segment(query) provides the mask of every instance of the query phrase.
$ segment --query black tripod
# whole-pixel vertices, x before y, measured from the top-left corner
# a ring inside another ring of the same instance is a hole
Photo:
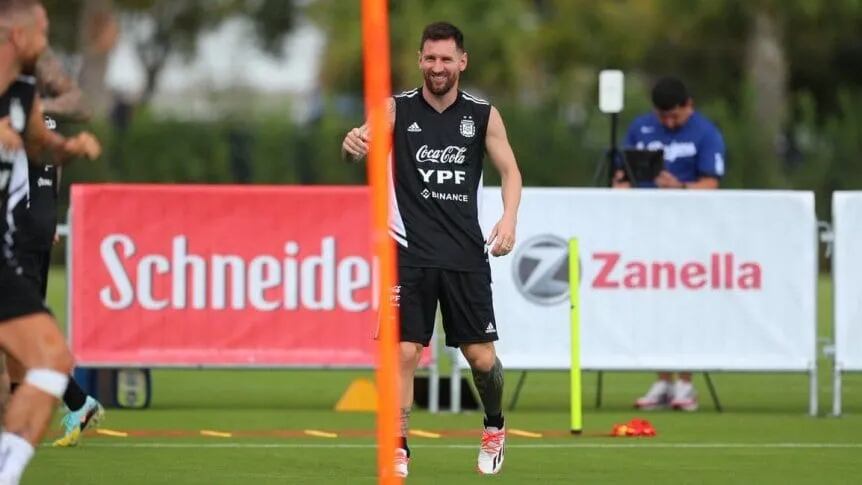
[[[600,187],[609,187],[613,185],[613,180],[618,159],[629,181],[635,181],[634,173],[630,165],[621,154],[620,150],[617,147],[617,139],[618,113],[610,113],[611,122],[610,127],[610,144],[603,160],[597,164],[596,171],[593,178],[593,186]]]

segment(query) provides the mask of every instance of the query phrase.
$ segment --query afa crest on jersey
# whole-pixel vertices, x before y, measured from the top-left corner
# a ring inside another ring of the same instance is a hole
[[[468,138],[472,138],[475,134],[475,125],[472,119],[466,118],[461,119],[460,130],[461,135]]]

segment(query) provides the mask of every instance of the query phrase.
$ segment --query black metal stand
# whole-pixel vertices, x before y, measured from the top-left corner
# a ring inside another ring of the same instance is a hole
[[[709,372],[704,372],[704,377],[712,400],[716,411],[720,413],[723,412],[723,408],[720,403],[717,391],[711,379]],[[602,380],[603,372],[598,370],[597,386],[596,389],[596,398],[595,405],[596,409],[600,408],[602,404],[603,384],[603,378]]]
[[[715,387],[710,376],[709,372],[704,372],[704,377],[713,403],[716,411],[720,413],[724,411],[721,404]],[[514,392],[509,404],[509,410],[513,411],[516,407],[527,376],[527,371],[522,371],[516,384]],[[598,371],[596,385],[595,408],[598,409],[602,407],[603,385],[603,371]]]
[[[609,147],[603,160],[598,164],[593,180],[593,186],[602,187],[609,187],[613,185],[613,181],[616,168],[616,161],[620,160],[622,167],[630,181],[635,180],[633,171],[627,162],[620,156],[620,152],[617,146],[617,133],[619,117],[618,113],[610,113],[610,142]]]
[[[515,409],[527,375],[527,371],[522,371],[522,372],[517,383],[512,397],[509,406],[509,410],[512,411]]]
[[[704,371],[704,376],[712,399],[715,407],[716,411],[720,413],[724,411],[719,400],[717,392],[713,384],[709,373]]]
[[[598,370],[597,375],[597,383],[595,404],[595,408],[597,409],[601,408],[602,403],[603,387],[603,372]]]

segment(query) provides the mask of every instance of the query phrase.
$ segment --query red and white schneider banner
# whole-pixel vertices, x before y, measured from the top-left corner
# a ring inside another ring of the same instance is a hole
[[[373,288],[377,272],[370,257],[368,192],[364,187],[264,187],[137,185],[75,185],[72,190],[72,279],[71,346],[80,365],[259,366],[367,367],[375,364],[377,344],[373,341],[378,303]]]
[[[654,369],[804,371],[814,367],[816,334],[817,231],[813,195],[807,192],[694,191],[571,189],[529,189],[524,189],[517,231],[518,241],[511,256],[491,259],[500,354],[505,366],[512,368],[569,368],[570,358],[570,333],[567,240],[573,237],[579,238],[581,270],[581,365],[587,369],[621,370]],[[483,207],[483,227],[489,229],[499,218],[503,207],[498,189],[486,191]]]

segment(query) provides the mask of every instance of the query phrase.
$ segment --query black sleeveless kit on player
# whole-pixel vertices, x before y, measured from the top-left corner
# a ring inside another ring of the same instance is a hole
[[[12,212],[20,204],[25,204],[29,183],[26,174],[27,159],[24,150],[7,150],[0,147],[0,322],[27,315],[47,311],[36,288],[21,276],[22,271],[14,256],[13,249],[13,237],[15,226]],[[34,77],[21,76],[0,95],[0,119],[8,117],[10,125],[23,139],[36,94],[36,85]]]
[[[16,229],[14,235],[14,252],[16,261],[23,272],[23,276],[34,284],[44,300],[47,292],[47,283],[51,254],[57,222],[58,174],[56,166],[32,164],[28,166],[29,188],[27,203],[18,203],[13,212]],[[45,122],[47,127],[52,130],[57,130],[57,122],[46,115]]]
[[[393,204],[390,222],[390,234],[398,244],[399,282],[393,290],[392,301],[399,306],[401,318],[401,340],[428,345],[432,336],[437,304],[439,300],[448,346],[498,340],[492,302],[488,257],[479,219],[485,139],[491,107],[489,103],[460,91],[454,103],[440,114],[423,99],[421,88],[394,96],[396,109],[393,149]]]

